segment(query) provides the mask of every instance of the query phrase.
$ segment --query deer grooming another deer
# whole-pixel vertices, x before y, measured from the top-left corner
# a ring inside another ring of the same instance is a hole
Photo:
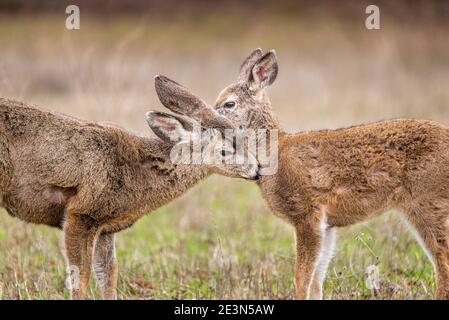
[[[90,122],[46,111],[12,100],[0,99],[0,204],[9,214],[28,222],[63,228],[67,262],[71,272],[71,282],[80,284],[72,287],[71,294],[74,299],[85,298],[92,264],[104,299],[115,299],[118,270],[115,254],[114,233],[129,227],[143,215],[171,201],[212,173],[218,173],[229,176],[253,179],[258,177],[258,164],[239,165],[225,164],[200,165],[174,164],[170,158],[170,151],[175,143],[185,139],[191,132],[194,122],[190,119],[158,112],[148,112],[146,117],[149,125],[159,138],[141,137],[114,126]],[[202,123],[216,127],[233,128],[229,121],[212,110],[207,110],[201,117],[213,119]],[[214,146],[219,153],[234,148],[231,141]],[[213,139],[205,139],[200,147],[210,147],[209,143],[214,143]],[[222,136],[221,131],[211,131],[211,136]]]
[[[376,216],[391,208],[398,209],[416,232],[423,247],[433,262],[436,274],[436,299],[449,299],[449,128],[432,121],[405,119],[385,121],[342,129],[290,134],[283,132],[273,114],[271,104],[265,89],[274,82],[278,72],[277,58],[274,50],[264,54],[256,48],[242,64],[237,82],[225,88],[219,95],[214,107],[207,107],[209,115],[212,109],[232,121],[234,126],[244,128],[278,130],[278,172],[272,175],[262,175],[257,182],[271,210],[294,227],[296,238],[296,260],[295,279],[297,299],[322,299],[322,287],[328,265],[333,254],[336,228],[350,225]],[[178,84],[160,75],[156,80],[156,86],[161,102],[175,113],[189,115],[200,121],[205,106],[196,102],[189,105],[177,103],[187,99],[179,95]]]

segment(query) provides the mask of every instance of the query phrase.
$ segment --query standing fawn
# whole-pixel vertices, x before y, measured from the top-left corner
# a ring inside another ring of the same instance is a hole
[[[145,214],[150,212],[174,199],[214,172],[229,176],[253,179],[258,177],[258,164],[250,165],[213,164],[196,166],[172,163],[169,152],[178,141],[187,141],[194,124],[191,119],[155,112],[148,112],[146,117],[149,125],[159,138],[149,138],[138,136],[118,127],[85,121],[59,114],[45,111],[12,100],[0,99],[0,204],[9,214],[28,222],[63,228],[67,263],[70,269],[71,293],[74,299],[85,298],[92,265],[103,297],[109,299],[115,299],[118,270],[115,254],[114,233],[129,227]],[[219,115],[204,124],[225,128],[231,127],[229,121]],[[235,146],[229,141],[212,145],[220,153],[226,153]],[[211,139],[201,141],[201,148],[209,148],[216,137],[221,138],[222,132],[211,131]],[[206,118],[216,111],[209,110],[201,117]]]
[[[225,88],[219,95],[214,107],[206,107],[227,117],[237,127],[260,129],[278,130],[278,171],[272,175],[262,175],[257,183],[272,211],[294,227],[296,238],[296,263],[295,278],[297,299],[322,299],[322,287],[328,265],[333,254],[336,228],[350,225],[376,216],[391,208],[397,208],[415,230],[420,242],[434,265],[436,273],[436,299],[449,299],[449,128],[432,121],[406,119],[385,121],[342,129],[290,134],[283,132],[273,114],[271,103],[265,90],[276,78],[279,69],[274,50],[264,54],[256,48],[242,64],[237,82]],[[192,116],[201,121],[201,114],[198,102],[187,106],[175,102],[186,98],[178,96],[177,84],[164,77],[157,77],[156,89],[163,104],[174,112]]]

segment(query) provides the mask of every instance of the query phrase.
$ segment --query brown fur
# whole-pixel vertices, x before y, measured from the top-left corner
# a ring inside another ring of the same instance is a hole
[[[215,110],[232,121],[235,126],[257,129],[263,128],[279,130],[278,169],[276,174],[262,177],[257,182],[272,211],[294,227],[296,235],[296,295],[298,299],[318,299],[322,297],[322,286],[328,264],[332,256],[335,227],[347,226],[381,214],[389,208],[399,209],[409,223],[417,232],[434,263],[437,283],[436,298],[449,300],[449,128],[432,121],[405,119],[391,120],[343,129],[289,134],[282,131],[272,112],[271,103],[264,88],[273,82],[278,68],[275,53],[271,51],[262,56],[260,49],[256,49],[243,64],[238,81],[222,91],[215,104]],[[233,108],[225,108],[226,101],[236,102]]]
[[[223,168],[173,164],[169,157],[172,142],[154,138],[140,137],[115,126],[98,124],[38,109],[13,100],[0,99],[0,202],[10,215],[28,222],[58,227],[64,230],[66,255],[73,282],[79,269],[79,289],[72,289],[73,298],[84,298],[93,263],[99,284],[105,298],[116,298],[117,268],[113,233],[129,227],[143,215],[171,201],[213,172],[231,175],[239,171],[229,167]],[[154,129],[159,129],[158,122],[174,118],[176,125],[186,124],[181,119],[160,113],[154,113]],[[176,129],[162,126],[160,132],[169,132]]]

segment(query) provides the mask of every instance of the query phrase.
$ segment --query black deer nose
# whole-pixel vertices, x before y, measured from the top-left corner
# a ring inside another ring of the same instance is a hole
[[[252,180],[256,180],[255,181],[259,180],[261,176],[260,173],[260,166],[258,166],[256,173],[256,175],[252,177]]]

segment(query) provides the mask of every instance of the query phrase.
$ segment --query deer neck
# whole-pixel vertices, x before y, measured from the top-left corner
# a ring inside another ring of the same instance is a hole
[[[265,103],[258,109],[258,113],[254,116],[252,116],[252,120],[249,127],[254,130],[265,129],[265,154],[272,155],[277,158],[276,164],[278,163],[280,154],[285,145],[286,139],[288,135],[280,126],[278,121],[272,111],[271,107],[271,103]],[[262,187],[265,182],[273,181],[274,178],[275,180],[277,175],[276,172],[274,174],[266,175],[262,176],[258,183]],[[274,133],[278,140],[274,144],[276,150],[272,150],[273,147],[271,138]],[[274,165],[270,161],[270,165]],[[264,166],[261,162],[261,166],[264,167]],[[260,157],[258,161],[261,161]]]
[[[278,121],[273,113],[271,109],[271,103],[265,103],[260,106],[252,117],[249,127],[255,130],[264,129],[268,132],[266,132],[266,138],[268,142],[270,131],[277,131],[278,136],[279,140],[283,139],[286,134],[280,126]]]
[[[169,202],[182,194],[195,185],[210,174],[205,168],[200,165],[188,164],[174,164],[170,158],[170,153],[172,146],[158,139],[141,138],[139,142],[139,160],[134,171],[133,182],[131,181],[131,188],[135,192],[134,197],[139,199],[139,202],[144,205],[147,212],[155,209]]]
[[[261,129],[273,130],[272,129],[276,130],[280,129],[279,123],[276,118],[272,111],[272,107],[270,101],[267,96],[266,98],[261,100],[257,102],[257,106],[250,115],[250,119],[251,118],[249,127],[256,130]]]

